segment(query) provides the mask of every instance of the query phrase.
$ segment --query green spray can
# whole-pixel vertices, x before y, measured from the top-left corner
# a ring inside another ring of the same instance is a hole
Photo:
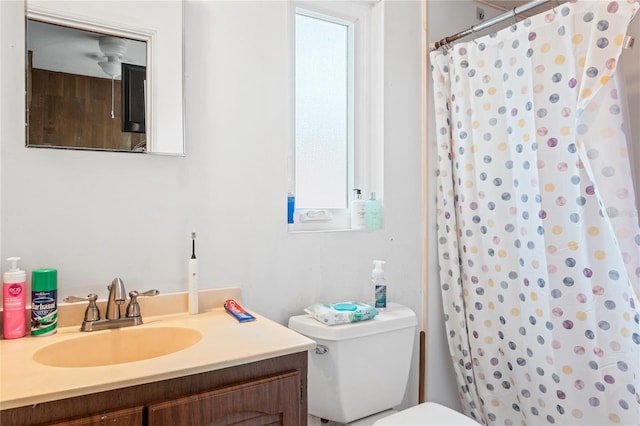
[[[31,336],[41,336],[50,335],[56,333],[57,323],[57,270],[52,268],[37,269],[32,271],[31,328]]]

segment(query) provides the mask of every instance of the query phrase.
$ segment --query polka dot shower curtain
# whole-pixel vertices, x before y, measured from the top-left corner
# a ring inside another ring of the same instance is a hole
[[[636,1],[574,0],[491,35],[450,47],[448,51],[431,53],[439,162],[437,214],[440,275],[446,329],[462,405],[466,414],[487,425],[580,425],[640,425],[640,319],[638,297],[640,293],[640,234],[624,128],[619,79],[615,73],[628,25],[639,6]]]

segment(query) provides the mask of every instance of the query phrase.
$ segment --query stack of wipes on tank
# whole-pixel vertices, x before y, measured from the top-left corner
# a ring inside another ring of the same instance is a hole
[[[304,309],[305,312],[318,321],[326,325],[333,325],[357,322],[371,319],[378,315],[378,310],[366,304],[358,302],[344,302],[333,304],[314,304]]]

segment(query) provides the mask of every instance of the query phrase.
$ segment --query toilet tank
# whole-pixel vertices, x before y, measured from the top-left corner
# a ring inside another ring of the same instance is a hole
[[[309,351],[308,394],[308,410],[311,415],[338,422],[346,423],[395,407],[402,402],[406,389],[411,362],[417,321],[415,313],[410,309],[399,304],[389,303],[387,309],[371,320],[347,324],[327,326],[307,315],[292,316],[289,320],[289,328],[294,330],[316,341],[318,347]]]

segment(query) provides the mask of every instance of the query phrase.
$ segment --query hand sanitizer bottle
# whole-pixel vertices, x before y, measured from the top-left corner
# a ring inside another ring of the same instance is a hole
[[[375,295],[375,300],[374,307],[379,310],[385,310],[387,306],[387,282],[384,275],[383,265],[387,262],[380,260],[373,260],[374,268],[372,274],[372,281],[374,285]]]

